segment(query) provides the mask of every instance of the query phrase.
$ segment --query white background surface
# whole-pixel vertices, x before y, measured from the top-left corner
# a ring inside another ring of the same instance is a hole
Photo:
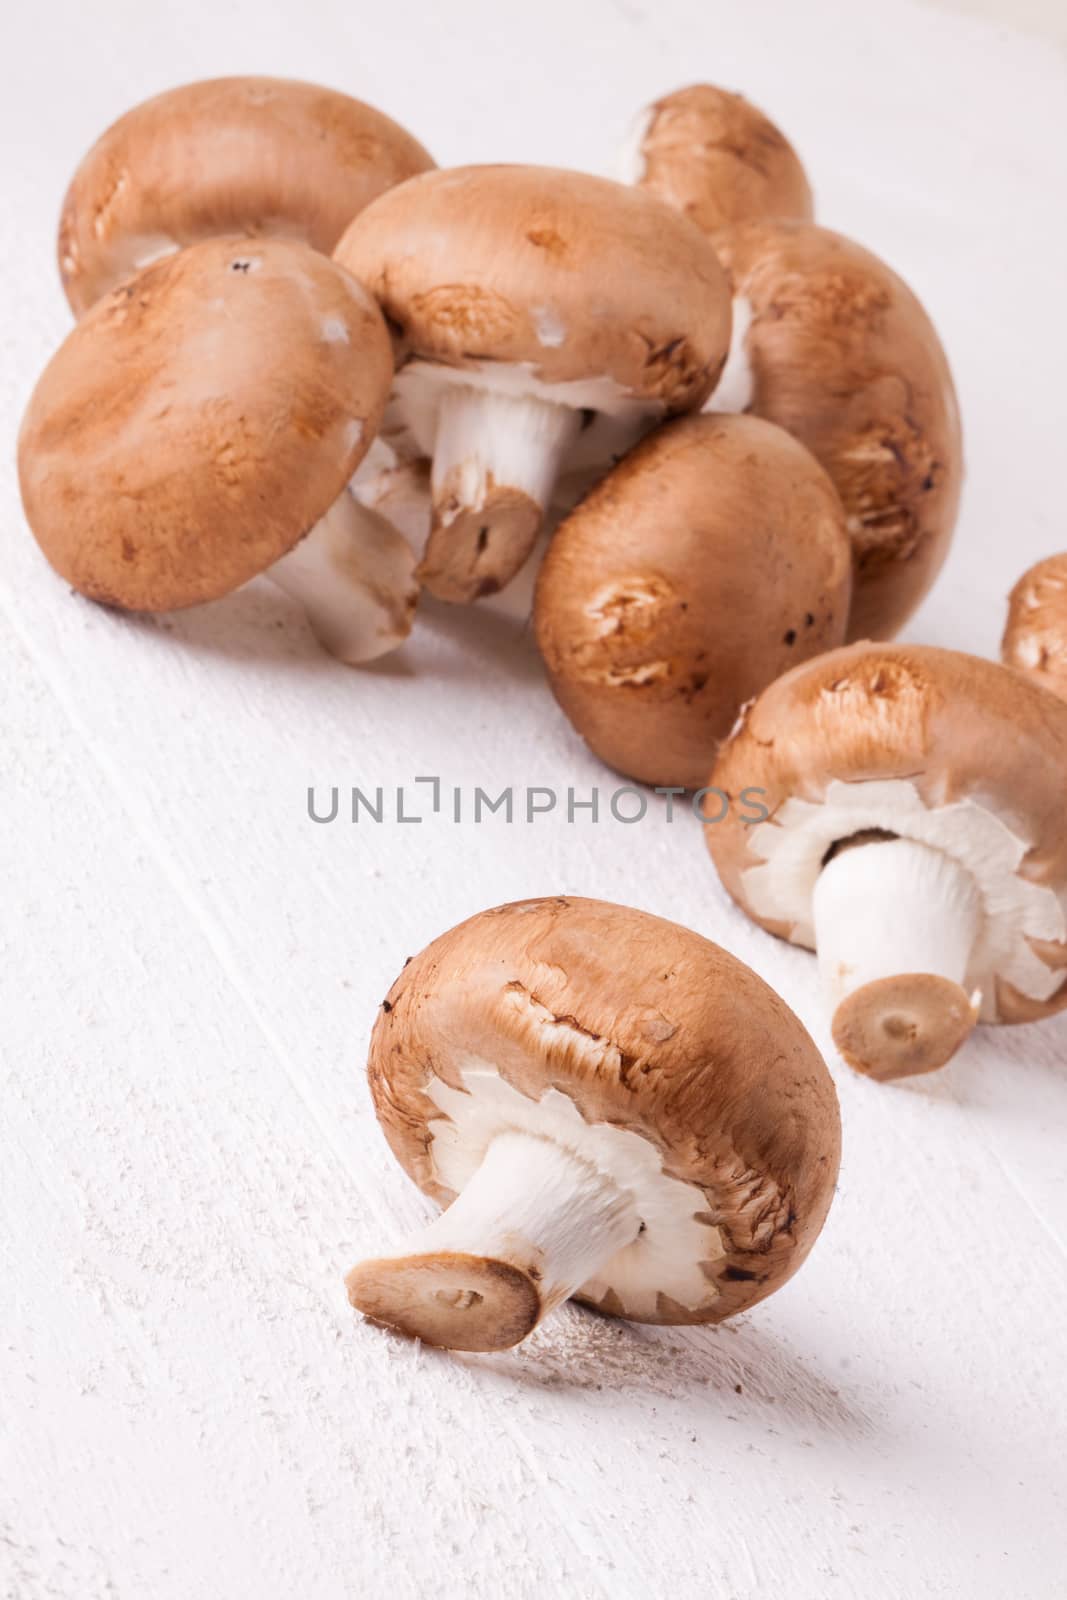
[[[858,1081],[834,1060],[846,1135],[839,1196],[812,1260],[778,1296],[722,1330],[647,1330],[565,1309],[517,1353],[495,1358],[441,1356],[366,1327],[345,1306],[344,1269],[426,1213],[380,1140],[361,1069],[374,1009],[406,956],[468,912],[514,897],[561,890],[618,898],[679,919],[726,943],[777,985],[828,1050],[809,956],[772,943],[725,903],[694,825],[540,822],[315,827],[306,817],[306,786],[395,785],[432,772],[451,784],[613,785],[554,711],[526,631],[501,615],[427,610],[416,639],[391,665],[357,674],[320,656],[296,613],[265,586],[169,621],[122,621],[71,596],[40,559],[18,511],[10,443],[35,374],[69,325],[52,261],[55,216],[69,171],[94,136],[126,106],[175,81],[230,71],[274,71],[324,80],[381,105],[410,126],[443,163],[510,158],[609,169],[629,116],[647,99],[698,76],[745,90],[790,132],[813,174],[821,217],[881,252],[918,288],[942,330],[959,382],[971,470],[954,556],[909,636],[991,654],[1016,573],[1063,542],[1066,70],[1056,43],[952,12],[839,0],[753,5],[692,0],[540,0],[534,5],[187,0],[180,6],[42,1],[2,13],[2,182],[0,690],[0,1027],[2,1031],[0,1593],[21,1599],[405,1596],[950,1597],[1034,1600],[1066,1593],[1067,1021],[981,1034],[940,1076],[893,1090]]]

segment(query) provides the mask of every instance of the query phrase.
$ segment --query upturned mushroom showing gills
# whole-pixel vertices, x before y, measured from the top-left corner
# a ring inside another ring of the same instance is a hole
[[[1008,620],[1002,643],[1002,658],[1006,664],[1018,669],[1052,692],[1067,700],[1067,552],[1049,557],[1028,570],[1015,586],[1010,596]]]
[[[389,391],[393,365],[389,337],[375,302],[347,272],[300,242],[208,240],[146,268],[96,304],[71,333],[47,366],[29,402],[19,438],[19,475],[26,516],[43,552],[59,574],[90,599],[131,611],[164,612],[216,599],[262,573],[301,602],[322,645],[349,663],[370,659],[399,644],[410,630],[417,595],[412,552],[396,529],[350,496],[347,483],[375,435]]]
[[[727,224],[758,218],[812,218],[813,198],[804,168],[786,136],[756,107],[741,95],[703,83],[672,92],[645,109],[637,119],[624,160],[624,179],[652,192],[668,204],[682,211],[707,233]]]
[[[487,166],[429,172],[387,193],[354,219],[334,255],[378,297],[400,345],[394,403],[425,457],[432,458],[433,521],[419,576],[443,600],[468,601],[502,588],[530,554],[557,476],[567,460],[597,452],[604,465],[661,416],[698,409],[715,385],[729,345],[730,313],[725,277],[712,248],[696,226],[642,191],[580,173],[521,166]]]
[[[721,230],[713,239],[731,280],[734,301],[733,346],[724,376],[707,406],[711,411],[748,411],[783,426],[806,445],[829,473],[845,506],[853,546],[855,582],[849,638],[889,638],[901,628],[930,588],[947,554],[956,519],[962,476],[962,449],[959,417],[951,374],[935,329],[914,294],[881,260],[848,239],[805,221],[756,221]]]
[[[724,746],[709,781],[731,797],[750,785],[760,788],[770,817],[748,828],[729,810],[705,831],[722,882],[740,906],[771,933],[816,950],[833,1014],[833,1038],[845,1061],[862,1073],[886,1080],[937,1069],[953,1055],[978,1020],[1015,1024],[1047,1016],[1067,1005],[1067,704],[999,664],[941,649],[864,643],[831,652],[787,673],[760,695]]]
[[[705,782],[719,742],[728,734],[742,705],[791,665],[844,642],[851,588],[851,557],[843,509],[827,474],[793,436],[755,417],[703,415],[667,423],[632,449],[557,528],[540,571],[534,610],[537,639],[555,696],[575,727],[603,760],[625,774],[648,783],[697,787]]]
[[[403,128],[375,109],[344,94],[312,84],[267,77],[230,77],[189,84],[160,94],[128,111],[97,140],[77,169],[63,204],[58,246],[60,272],[71,309],[79,316],[113,286],[154,260],[207,237],[223,235],[282,236],[300,239],[329,254],[352,217],[385,189],[433,166],[432,158]]]
[[[347,1277],[350,1303],[371,1318],[438,1346],[485,1352],[515,1345],[550,1311],[571,1295],[615,1316],[651,1323],[715,1323],[758,1302],[784,1283],[806,1257],[826,1217],[838,1169],[840,1134],[836,1094],[824,1063],[798,1019],[763,981],[729,954],[687,929],[641,912],[594,900],[560,897],[520,902],[478,914],[436,940],[404,968],[383,1005],[370,1045],[369,1074],[376,1110],[393,1153],[412,1179],[447,1210],[390,1256],[361,1262]]]

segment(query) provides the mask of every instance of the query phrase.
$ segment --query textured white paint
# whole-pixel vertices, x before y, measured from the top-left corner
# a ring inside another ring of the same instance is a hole
[[[685,921],[728,944],[775,983],[829,1049],[811,955],[768,939],[725,901],[682,808],[625,827],[606,810],[615,781],[582,749],[549,702],[526,627],[499,607],[469,613],[430,604],[399,656],[358,674],[323,657],[297,611],[266,584],[166,621],[128,620],[79,602],[50,574],[21,527],[9,448],[1,454],[0,1058],[4,1149],[0,1169],[0,1593],[16,1600],[263,1600],[554,1595],[692,1600],[1054,1600],[1064,1585],[1067,1022],[977,1032],[946,1071],[894,1090],[857,1079],[835,1063],[846,1134],[840,1189],[825,1235],[795,1281],[767,1303],[720,1331],[639,1328],[564,1307],[515,1354],[452,1359],[367,1328],[346,1306],[341,1276],[369,1247],[431,1214],[385,1151],[359,1069],[375,1007],[408,953],[483,904],[557,888],[618,898]],[[921,292],[942,329],[960,384],[971,458],[960,543],[910,635],[994,653],[1007,590],[1023,567],[1062,544],[1062,286],[1067,270],[1059,165],[1067,134],[1063,63],[1043,43],[949,13],[825,0],[746,7],[695,0],[545,0],[535,29],[491,0],[456,0],[430,51],[410,48],[429,26],[424,5],[215,6],[43,3],[4,11],[0,247],[6,296],[0,402],[8,442],[35,374],[70,323],[51,266],[60,193],[81,150],[125,105],[174,81],[224,71],[290,72],[345,86],[405,120],[442,160],[523,159],[609,170],[619,132],[650,97],[703,74],[743,89],[789,127],[814,174],[821,215],[888,256]],[[452,822],[452,785],[601,784],[603,819]],[[385,787],[436,772],[444,782],[438,814],[427,786],[406,791],[419,825],[308,821],[306,785]]]

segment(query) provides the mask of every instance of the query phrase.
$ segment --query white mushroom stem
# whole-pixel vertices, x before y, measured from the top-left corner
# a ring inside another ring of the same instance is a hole
[[[445,526],[463,510],[479,511],[486,506],[493,490],[509,489],[526,497],[544,514],[565,457],[581,428],[581,413],[570,407],[530,395],[510,394],[456,382],[443,387],[437,417],[432,476],[435,512]]]
[[[462,1349],[506,1348],[525,1336],[546,1313],[577,1291],[640,1232],[641,1223],[633,1196],[590,1163],[553,1140],[511,1130],[494,1136],[478,1169],[450,1208],[392,1257],[363,1262],[348,1275],[350,1302],[368,1315],[433,1344]]]
[[[644,178],[648,166],[644,146],[657,114],[655,106],[648,106],[638,113],[629,126],[617,153],[616,174],[618,181],[628,186],[640,185]]]
[[[451,381],[437,384],[438,403],[434,427],[431,483],[432,523],[419,571],[420,580],[439,599],[464,603],[504,589],[525,564],[531,554],[564,459],[581,428],[581,413],[570,406],[525,393],[506,393],[484,386]]]
[[[964,987],[982,922],[982,900],[973,875],[943,851],[901,837],[856,843],[839,850],[821,871],[814,890],[812,906],[816,948],[825,989],[834,1010],[834,1037],[843,1054],[855,1067],[879,1077],[893,1077],[943,1064],[973,1026],[979,997],[966,995]]]
[[[384,517],[403,537],[416,555],[422,554],[430,528],[431,517],[429,460],[419,457],[403,456],[380,435],[375,440],[349,485],[349,490],[362,505]]]
[[[411,631],[418,594],[413,553],[404,537],[382,516],[359,502],[346,490],[297,546],[269,567],[265,575],[304,607],[311,627],[325,651],[354,666],[372,660],[399,646]]]
[[[753,309],[751,301],[745,295],[735,295],[732,302],[731,341],[727,359],[715,389],[702,408],[704,412],[725,413],[745,413],[755,399],[755,374],[748,348],[749,333],[753,322]]]
[[[410,454],[432,460],[430,526],[418,575],[433,595],[450,602],[468,602],[499,591],[513,579],[531,555],[555,489],[567,505],[576,499],[575,472],[585,488],[662,414],[663,405],[631,396],[606,375],[557,383],[544,382],[531,363],[472,362],[459,368],[413,358],[398,371],[383,433]],[[548,350],[566,342],[566,329],[548,306],[540,309],[541,341]]]
[[[813,915],[820,972],[834,1006],[859,987],[880,978],[909,973],[929,973],[963,985],[981,919],[981,901],[973,876],[944,852],[908,839],[870,841],[841,849],[821,871],[813,895]]]

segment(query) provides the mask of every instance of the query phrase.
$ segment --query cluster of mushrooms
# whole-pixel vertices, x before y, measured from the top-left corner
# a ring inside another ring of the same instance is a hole
[[[478,604],[536,566],[533,625],[555,699],[594,752],[619,773],[658,787],[763,792],[767,818],[754,824],[733,804],[706,832],[714,865],[736,904],[773,934],[817,951],[837,1048],[851,1067],[883,1081],[939,1068],[978,1022],[1027,1022],[1067,1006],[1067,555],[1040,564],[1014,590],[1001,663],[893,639],[938,576],[954,531],[963,469],[959,417],[949,368],[931,320],[901,278],[863,247],[815,223],[805,169],[783,134],[742,96],[699,85],[659,100],[636,123],[625,182],[531,166],[442,168],[389,117],[339,92],[279,79],[228,78],[175,89],[133,109],[100,137],[76,171],[61,214],[59,268],[76,324],[35,386],[19,439],[20,484],[30,528],[55,571],[89,599],[128,611],[164,612],[209,601],[264,576],[298,601],[326,651],[356,666],[403,644],[423,590],[447,604]],[[841,1129],[830,1073],[793,1012],[746,967],[693,932],[622,907],[558,896],[482,912],[409,962],[381,1010],[369,1058],[375,1106],[397,1160],[446,1211],[417,1241],[350,1274],[350,1300],[373,1318],[453,1349],[504,1349],[572,1294],[616,1315],[656,1322],[718,1321],[772,1292],[802,1261],[824,1221],[837,1171]]]

